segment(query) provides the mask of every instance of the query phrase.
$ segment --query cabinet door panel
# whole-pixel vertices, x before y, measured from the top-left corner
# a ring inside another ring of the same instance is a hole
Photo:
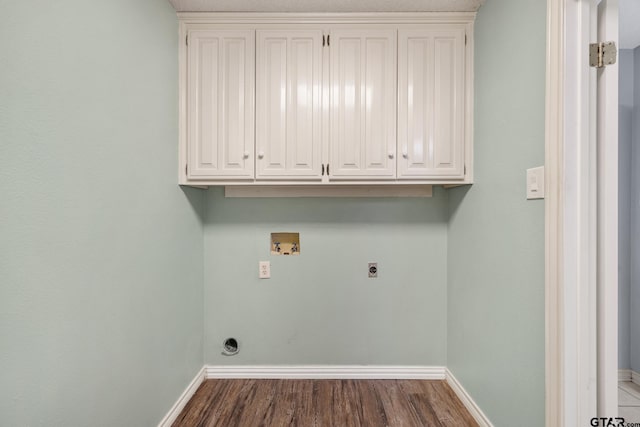
[[[398,131],[398,146],[401,156],[398,162],[399,178],[415,179],[416,177],[445,178],[464,177],[464,81],[465,63],[464,28],[439,29],[399,30],[399,92]]]
[[[198,30],[189,32],[187,97],[189,118],[187,131],[188,147],[188,177],[196,179],[253,178],[254,122],[254,38],[253,31],[230,30]]]
[[[322,58],[322,30],[294,30],[278,31],[266,30],[257,32],[257,131],[256,144],[258,153],[257,166],[257,178],[266,179],[274,179],[290,177],[321,179],[321,88]]]
[[[396,31],[387,29],[363,29],[361,30],[336,30],[331,32],[330,77],[331,90],[330,169],[332,179],[395,179],[396,122]]]

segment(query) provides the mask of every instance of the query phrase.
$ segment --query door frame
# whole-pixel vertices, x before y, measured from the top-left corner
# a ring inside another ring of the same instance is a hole
[[[597,241],[598,255],[597,324],[598,344],[597,348],[598,362],[598,388],[597,399],[599,416],[612,417],[618,416],[618,269],[618,212],[619,208],[618,195],[618,113],[619,107],[618,96],[619,65],[617,61],[613,64],[597,70],[597,89],[598,93],[597,114],[598,163],[597,167],[598,197],[598,236]],[[619,33],[618,0],[601,0],[597,15],[597,41],[614,41],[619,47]]]
[[[564,1],[547,0],[546,90],[545,99],[545,423],[546,427],[562,426],[566,410],[563,396],[565,387],[565,373],[563,361],[564,355],[564,338],[567,331],[563,327],[564,311],[562,306],[564,299],[563,287],[565,282],[562,276],[563,269],[562,258],[564,244],[563,233],[564,222],[561,208],[564,194],[560,185],[563,181],[564,172],[563,163],[563,153],[565,141],[563,133],[564,101],[564,84],[563,79],[565,64],[564,58],[565,8]]]
[[[545,385],[546,421],[547,427],[589,425],[589,419],[597,416],[616,417],[617,396],[599,401],[617,381],[617,367],[612,368],[612,357],[617,362],[617,346],[611,347],[617,340],[617,319],[612,319],[611,313],[617,313],[617,287],[610,286],[604,307],[608,309],[605,324],[598,324],[598,271],[604,270],[608,278],[617,277],[617,245],[614,256],[610,255],[612,241],[609,234],[600,250],[605,254],[604,261],[598,257],[598,209],[606,208],[606,204],[598,198],[598,183],[610,184],[613,173],[617,184],[617,169],[606,168],[599,171],[597,161],[598,149],[596,129],[596,110],[597,90],[596,71],[588,65],[588,43],[597,39],[597,0],[547,0],[547,36],[545,134],[546,197],[545,206]],[[604,214],[604,227],[610,229],[615,221],[617,243],[617,216]],[[598,352],[607,362],[598,368]],[[605,192],[604,197],[611,201],[612,194]],[[601,346],[598,335],[600,325]]]

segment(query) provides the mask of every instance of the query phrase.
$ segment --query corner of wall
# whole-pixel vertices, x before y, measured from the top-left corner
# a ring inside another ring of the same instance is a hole
[[[544,202],[539,200],[526,201],[525,169],[544,164],[544,132],[545,54],[546,4],[533,0],[491,0],[479,10],[475,26],[475,78],[474,183],[472,187],[449,190],[447,319],[447,365],[474,400],[497,425],[504,425],[539,426],[544,423]]]

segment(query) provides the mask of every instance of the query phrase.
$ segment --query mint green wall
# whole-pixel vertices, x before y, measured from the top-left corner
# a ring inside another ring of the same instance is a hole
[[[206,197],[205,237],[205,362],[212,364],[326,364],[440,365],[446,364],[446,317],[447,193],[439,188],[431,199],[227,199],[219,189],[210,189]],[[269,252],[270,233],[280,231],[300,232],[301,252],[299,256],[271,256]],[[241,348],[238,355],[231,357],[221,355],[223,339],[231,336],[239,338]],[[257,279],[259,260],[271,260],[272,279]],[[379,279],[367,279],[367,262],[379,262]]]
[[[11,2],[0,0],[0,253],[0,425],[61,426],[107,425],[130,426],[156,425],[203,364],[337,364],[448,365],[496,425],[543,425],[544,357],[543,202],[524,200],[524,169],[543,164],[544,34],[544,3],[531,0],[490,0],[479,12],[476,36],[476,185],[435,193],[432,199],[225,199],[221,190],[182,190],[176,185],[177,97],[177,25],[174,11],[165,0],[87,0]],[[271,231],[300,231],[302,256],[270,257],[268,244]],[[221,356],[221,341],[230,335],[240,338],[241,353],[234,357]],[[256,268],[259,260],[272,261],[272,279],[259,281]],[[366,278],[366,263],[379,262],[380,278]]]
[[[183,192],[177,185],[177,18],[169,3],[163,0],[127,0],[0,1],[0,161],[0,426],[149,426],[158,424],[202,365],[202,225],[197,212],[203,197],[197,190]]]
[[[525,201],[525,169],[544,164],[545,25],[546,3],[536,0],[488,0],[480,10],[476,21],[475,84],[475,183],[472,187],[452,189],[449,195],[450,220],[448,238],[448,366],[496,426],[538,427],[544,425],[544,202],[540,200]]]

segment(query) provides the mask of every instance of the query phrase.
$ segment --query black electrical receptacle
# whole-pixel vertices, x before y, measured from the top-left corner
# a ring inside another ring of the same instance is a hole
[[[377,263],[368,263],[368,277],[371,278],[377,278],[378,272],[378,268]]]

